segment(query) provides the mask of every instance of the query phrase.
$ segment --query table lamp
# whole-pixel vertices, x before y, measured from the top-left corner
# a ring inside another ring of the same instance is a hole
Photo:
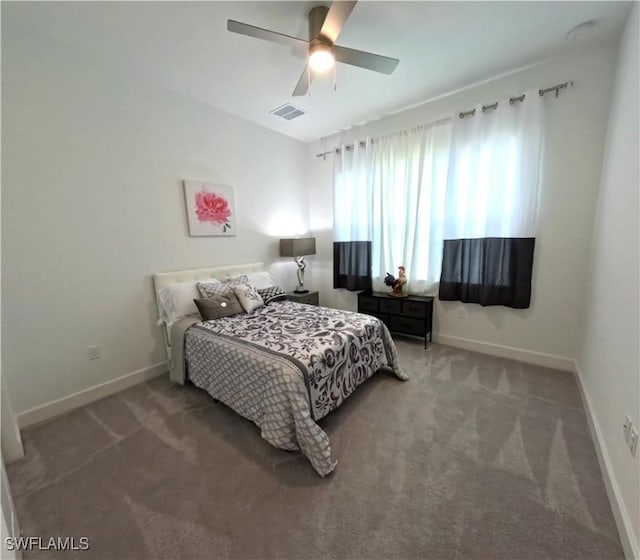
[[[298,238],[280,239],[280,255],[284,257],[293,257],[298,267],[297,273],[298,285],[293,293],[308,293],[309,290],[304,290],[304,273],[306,266],[304,259],[304,255],[312,255],[316,254],[316,242],[315,237],[307,237],[305,238]]]

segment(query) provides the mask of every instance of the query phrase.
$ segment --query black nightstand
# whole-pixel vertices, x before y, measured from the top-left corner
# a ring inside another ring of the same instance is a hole
[[[293,292],[287,294],[288,299],[294,302],[299,303],[312,305],[319,306],[319,291],[310,291],[307,293],[301,294]]]
[[[425,348],[427,348],[427,341],[431,342],[432,334],[433,308],[433,297],[427,296],[410,296],[402,298],[393,297],[386,293],[366,291],[358,294],[358,312],[372,315],[382,320],[387,326],[391,332],[424,338]]]

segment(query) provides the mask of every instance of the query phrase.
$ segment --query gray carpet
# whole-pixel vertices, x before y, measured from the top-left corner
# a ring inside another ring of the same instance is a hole
[[[26,457],[7,466],[24,535],[90,537],[91,551],[74,553],[30,552],[24,558],[201,559],[425,559],[624,558],[574,377],[566,373],[435,345],[432,351],[424,351],[420,342],[397,340],[402,365],[413,378],[405,383],[381,373],[364,384],[342,407],[321,422],[331,439],[338,469],[326,479],[320,478],[301,454],[277,450],[262,440],[256,427],[195,388],[174,387],[163,376],[23,432]]]

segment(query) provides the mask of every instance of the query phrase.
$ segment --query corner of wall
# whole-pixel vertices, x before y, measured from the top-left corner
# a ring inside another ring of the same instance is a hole
[[[639,34],[640,8],[635,2],[620,40],[606,135],[597,203],[593,219],[593,233],[590,247],[586,286],[575,369],[584,407],[613,513],[627,559],[640,558],[639,530],[640,478],[639,457],[631,455],[623,439],[621,426],[625,414],[629,414],[635,424],[640,424],[638,330],[638,191],[639,171],[637,155],[639,122],[638,117],[640,39]]]

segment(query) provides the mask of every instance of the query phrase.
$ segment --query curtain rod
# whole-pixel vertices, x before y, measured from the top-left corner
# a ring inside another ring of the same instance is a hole
[[[560,90],[565,89],[574,85],[574,81],[570,80],[566,82],[538,90],[539,97],[542,97],[546,94],[555,91],[555,97],[558,98]],[[322,157],[326,160],[326,156],[335,152],[339,153],[341,148],[334,148],[330,150],[316,154],[316,157]],[[522,95],[509,98],[510,105],[514,105],[515,103],[524,101],[525,97],[525,94],[520,94]],[[475,108],[471,110],[459,113],[458,116],[462,119],[466,116],[473,116],[477,110]],[[492,104],[482,106],[482,111],[485,112],[489,110],[495,109],[499,106],[497,101]],[[346,150],[350,150],[354,148],[355,143],[344,146]],[[364,147],[366,145],[366,141],[362,140],[357,142],[360,147]]]
[[[549,87],[537,90],[540,97],[542,97],[546,94],[555,91],[555,96],[557,99],[560,90],[573,86],[573,81],[569,79],[569,81]],[[515,103],[524,101],[525,97],[525,93],[518,96],[509,98],[510,105],[514,105]],[[462,119],[467,116],[471,116],[475,115],[476,110],[475,108],[471,110],[459,113],[458,117]],[[492,104],[482,106],[482,111],[483,113],[489,110],[497,109],[498,105],[497,101]]]

